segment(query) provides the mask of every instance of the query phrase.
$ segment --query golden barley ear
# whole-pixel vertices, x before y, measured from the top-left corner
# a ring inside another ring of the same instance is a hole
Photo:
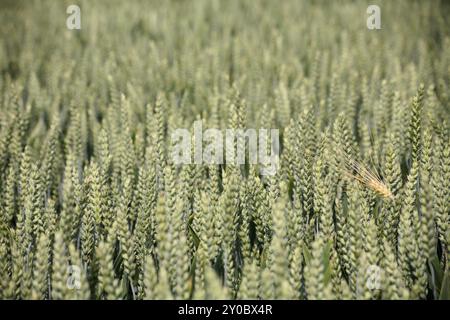
[[[343,152],[338,150],[338,154],[342,156],[344,160],[343,164],[344,168],[341,169],[346,177],[350,179],[358,181],[361,184],[375,192],[377,194],[387,199],[393,199],[394,195],[380,176],[377,172],[366,167],[363,163],[359,162],[352,158],[347,154]]]

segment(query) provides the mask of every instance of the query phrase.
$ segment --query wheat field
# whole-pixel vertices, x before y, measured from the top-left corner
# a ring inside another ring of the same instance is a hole
[[[445,1],[376,1],[381,10],[381,30],[367,29],[367,1],[286,0],[106,1],[3,0],[0,5],[0,299],[450,299],[450,124],[450,4]],[[182,127],[192,132],[194,121],[201,121],[204,128],[228,129],[269,128],[279,129],[280,146],[277,171],[271,175],[261,175],[262,164],[174,164],[172,132]],[[68,30],[66,8],[73,3],[81,8],[81,30]]]

